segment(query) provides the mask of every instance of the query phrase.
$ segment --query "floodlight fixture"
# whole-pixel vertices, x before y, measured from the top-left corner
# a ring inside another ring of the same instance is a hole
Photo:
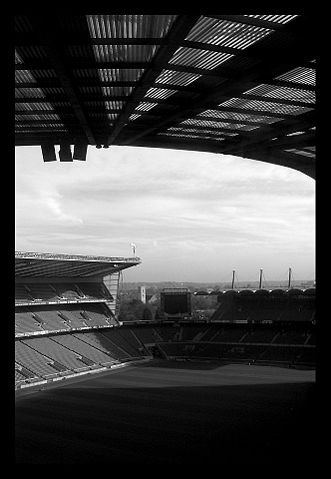
[[[44,163],[45,162],[57,161],[54,144],[48,143],[43,143],[42,145],[41,143],[41,147],[43,159]]]
[[[73,161],[70,145],[70,143],[68,142],[64,142],[64,141],[60,143],[59,157],[61,162],[64,162]]]
[[[74,146],[73,159],[76,160],[82,161],[86,161],[87,151],[87,147],[88,147],[87,143],[81,142],[77,142]]]

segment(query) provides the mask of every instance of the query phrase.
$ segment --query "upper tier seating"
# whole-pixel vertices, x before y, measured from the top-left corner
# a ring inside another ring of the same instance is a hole
[[[46,301],[59,301],[74,300],[81,301],[95,299],[112,301],[113,297],[102,282],[94,283],[76,283],[71,282],[67,283],[19,283],[15,284],[15,303]]]
[[[60,299],[56,292],[56,291],[52,285],[44,283],[31,283],[31,284],[24,286],[29,289],[29,292],[36,302],[38,300],[53,301],[57,301]]]
[[[58,305],[22,306],[16,308],[15,315],[15,333],[25,333],[41,331],[63,331],[75,328],[84,328],[98,326],[108,326],[112,324],[116,324],[116,320],[112,317],[110,312],[105,304],[101,303],[92,303],[90,304],[85,304],[83,309],[81,304]]]
[[[20,307],[15,313],[15,333],[22,333],[42,331],[44,330],[41,324],[33,318],[32,312],[28,308],[24,308]]]
[[[16,283],[15,286],[15,302],[20,303],[24,302],[31,301],[34,299],[29,293],[23,284]]]

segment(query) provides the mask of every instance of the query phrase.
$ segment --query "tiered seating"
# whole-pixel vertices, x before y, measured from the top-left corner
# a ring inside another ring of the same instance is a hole
[[[112,330],[108,332],[108,336],[111,340],[114,343],[120,348],[123,350],[128,352],[130,357],[137,357],[141,356],[141,353],[137,347],[133,346],[128,341],[125,337],[121,332],[122,331],[117,328],[113,328]]]
[[[18,284],[15,284],[15,303],[17,303],[31,301],[33,300],[33,298],[28,292],[23,284]]]
[[[304,344],[306,341],[307,337],[305,333],[306,332],[298,331],[286,331],[282,332],[277,336],[273,342],[275,344]]]
[[[275,336],[278,330],[274,329],[270,329],[262,328],[263,329],[259,329],[251,330],[249,331],[248,335],[245,336],[243,341],[246,343],[271,343]]]
[[[127,328],[123,327],[119,329],[119,333],[134,349],[138,354],[140,350],[141,350],[142,346],[141,344],[132,332],[130,328]]]
[[[159,335],[163,338],[164,341],[172,341],[174,340],[176,335],[178,335],[179,331],[179,329],[177,326],[163,325],[164,326],[156,327],[155,328],[155,329]]]
[[[83,296],[81,295],[77,289],[76,285],[73,283],[54,283],[54,286],[56,290],[59,297],[65,299],[71,300],[82,299]]]
[[[39,377],[44,378],[48,377],[52,377],[56,375],[56,370],[49,364],[51,360],[47,357],[46,359],[39,351],[32,349],[26,341],[16,340],[15,343],[15,356],[16,362],[32,371]],[[34,341],[33,339],[28,341]]]
[[[202,336],[201,335],[200,341],[210,341],[213,336],[218,332],[219,329],[220,328],[216,325],[211,324],[207,330],[206,330]]]
[[[268,346],[260,357],[260,359],[267,360],[277,361],[282,362],[292,362],[296,360],[302,353],[302,348],[284,347],[280,346],[274,347]]]
[[[242,337],[246,334],[247,330],[243,328],[225,329],[223,328],[218,331],[218,333],[216,336],[211,338],[211,341],[224,342],[239,342]],[[205,340],[203,337],[203,341]]]
[[[15,383],[20,383],[18,382],[25,381],[27,378],[22,374],[21,373],[21,372],[16,369],[15,370]]]
[[[73,336],[106,353],[111,357],[113,362],[118,362],[121,355],[116,354],[116,347],[113,348],[112,345],[108,339],[98,331],[92,331],[94,332],[74,333]]]
[[[15,333],[23,333],[41,331],[43,330],[42,326],[34,319],[31,312],[28,308],[23,308],[21,307],[15,311]]]
[[[78,358],[78,354],[73,352],[56,342],[52,339],[48,337],[40,337],[38,338],[30,338],[22,341],[23,343],[32,347],[42,354],[49,358],[57,361],[61,364],[72,370],[86,370],[86,364]]]
[[[138,327],[133,327],[131,328],[137,336],[145,345],[149,344],[153,344],[158,341],[160,341],[160,337],[153,328],[149,326],[142,325]]]
[[[82,355],[87,358],[91,360],[96,364],[106,364],[114,362],[110,356],[104,352],[87,343],[83,341],[84,335],[76,336],[69,334],[62,335],[56,335],[51,338],[56,342],[77,353]]]
[[[201,333],[202,329],[201,325],[185,325],[182,329],[181,340],[184,341],[194,340],[195,337]]]
[[[66,305],[66,307],[64,308],[59,308],[58,311],[64,319],[65,318],[66,318],[68,326],[71,328],[82,328],[87,327],[87,323],[81,315],[80,312],[82,311],[80,307],[78,307],[75,305]]]
[[[50,284],[42,283],[29,283],[28,287],[30,291],[31,296],[36,300],[54,301],[58,301],[60,299],[59,298],[56,292],[52,287]]]
[[[297,358],[296,362],[300,364],[314,364],[316,360],[316,353],[315,348],[308,348],[304,349],[302,348],[299,358]]]
[[[119,343],[119,342],[115,340],[117,339],[113,333],[113,330],[109,330],[105,329],[101,331],[100,332],[100,336],[101,334],[105,340],[109,343],[109,349],[115,356],[116,357],[121,360],[129,360],[133,357],[132,356],[127,350],[117,343]]]
[[[99,304],[88,304],[84,305],[84,315],[83,313],[84,320],[87,324],[89,326],[109,326],[109,321],[108,323],[107,318],[103,310],[100,306]]]
[[[313,331],[310,335],[310,336],[306,344],[309,345],[316,345],[316,335]]]
[[[103,284],[104,283],[80,283],[77,285],[79,289],[86,297],[91,298],[97,298],[101,299],[105,298],[108,299],[112,299],[112,297],[109,292]]]
[[[51,331],[55,331],[68,329],[68,325],[59,315],[57,309],[48,309],[44,308],[44,309],[33,310],[35,315],[42,320],[44,330]]]

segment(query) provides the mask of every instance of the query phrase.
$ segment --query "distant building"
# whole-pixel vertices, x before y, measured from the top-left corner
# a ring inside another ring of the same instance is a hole
[[[146,304],[146,287],[144,286],[139,286],[139,299],[140,299],[142,303]]]

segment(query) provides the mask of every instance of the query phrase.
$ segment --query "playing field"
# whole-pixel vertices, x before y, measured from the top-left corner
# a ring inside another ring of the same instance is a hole
[[[314,439],[315,399],[315,371],[237,364],[196,363],[153,361],[145,364],[135,365],[67,383],[61,386],[16,397],[16,463],[88,463],[131,464],[255,464],[294,461],[297,453],[302,455],[309,451],[306,460],[314,464]]]

